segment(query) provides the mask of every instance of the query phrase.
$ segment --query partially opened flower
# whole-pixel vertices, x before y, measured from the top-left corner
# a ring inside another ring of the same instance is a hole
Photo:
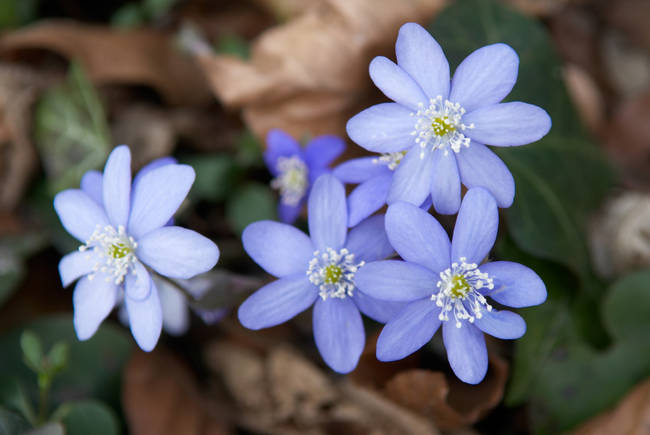
[[[496,146],[517,146],[537,141],[550,130],[551,119],[544,110],[536,106],[520,102],[500,103],[510,92],[516,82],[519,60],[513,49],[506,44],[495,44],[483,47],[470,54],[457,68],[451,81],[449,65],[440,46],[424,28],[414,23],[407,23],[400,29],[396,44],[397,65],[385,57],[376,57],[370,64],[370,76],[377,87],[395,103],[376,104],[348,120],[347,131],[351,139],[368,150],[385,154],[385,161],[401,161],[395,170],[387,199],[388,204],[401,200],[420,205],[430,193],[436,212],[453,215],[460,207],[461,183],[469,188],[480,186],[490,191],[501,208],[511,206],[514,196],[514,181],[506,166],[485,144]]]
[[[102,175],[94,172],[87,175],[82,182],[83,190],[70,189],[57,194],[54,200],[54,207],[65,229],[82,243],[78,251],[65,256],[58,266],[64,287],[79,279],[74,291],[74,326],[80,341],[90,338],[119,301],[124,297],[132,333],[141,349],[149,351],[155,347],[162,327],[162,310],[158,291],[151,278],[151,271],[172,278],[188,278],[211,269],[218,261],[219,251],[214,243],[196,232],[175,226],[166,226],[187,194],[195,178],[194,170],[187,165],[164,164],[148,171],[131,182],[131,156],[127,146],[119,146],[111,152]]]
[[[260,329],[283,323],[313,305],[313,327],[316,344],[325,362],[335,371],[345,373],[355,369],[365,343],[365,334],[360,312],[384,324],[403,306],[399,303],[379,301],[360,292],[354,285],[355,274],[364,267],[365,262],[387,258],[393,251],[384,232],[384,216],[373,216],[347,232],[347,211],[343,184],[328,173],[316,179],[308,201],[308,216],[310,236],[289,225],[270,221],[262,221],[251,224],[245,230],[242,237],[245,250],[262,268],[279,279],[263,287],[249,297],[240,307],[238,313],[241,323],[249,329]]]
[[[320,175],[329,172],[328,166],[345,150],[345,143],[340,137],[328,135],[319,136],[307,143],[304,150],[297,141],[283,131],[276,129],[270,131],[267,136],[267,148],[264,154],[264,159],[269,170],[274,177],[270,185],[279,191],[280,197],[278,208],[278,215],[281,221],[292,224],[298,216],[307,198],[311,185]]]
[[[505,306],[524,307],[540,304],[546,299],[546,290],[543,282],[532,270],[520,264],[503,261],[480,264],[488,254],[496,238],[498,223],[497,203],[489,192],[480,187],[468,190],[461,205],[451,243],[445,231],[435,218],[412,204],[399,201],[389,207],[386,216],[386,231],[392,245],[404,261],[391,260],[368,263],[355,275],[355,283],[365,293],[379,299],[408,303],[404,309],[384,327],[377,342],[377,358],[383,361],[392,361],[406,357],[427,343],[442,323],[442,333],[450,365],[457,376],[464,382],[476,384],[484,378],[488,364],[487,353],[483,332],[502,339],[517,339],[525,333],[526,326],[524,320],[514,312],[495,309],[489,299]]]

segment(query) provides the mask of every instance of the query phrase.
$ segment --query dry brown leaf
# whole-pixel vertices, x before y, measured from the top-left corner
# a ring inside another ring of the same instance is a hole
[[[590,420],[574,431],[574,435],[646,435],[650,433],[650,379],[637,386],[613,409]]]
[[[582,68],[573,64],[567,64],[563,69],[563,76],[567,89],[572,100],[582,121],[591,132],[596,135],[602,133],[605,122],[605,104],[603,96],[599,88],[592,77]]]
[[[266,31],[251,45],[251,61],[247,62],[235,57],[211,55],[207,50],[197,50],[197,55],[217,97],[230,108],[242,108],[245,120],[257,136],[263,137],[270,128],[282,128],[295,137],[324,134],[344,134],[347,119],[366,105],[374,90],[368,75],[368,64],[373,57],[382,54],[394,56],[393,47],[399,26],[407,21],[428,22],[445,4],[447,0],[405,0],[397,2],[392,0],[324,0],[312,4],[305,12],[283,25]]]
[[[617,1],[604,2],[605,10],[602,16],[608,24],[621,30],[636,42],[643,45],[647,48],[650,48],[650,27],[647,25],[650,20],[650,3],[646,0],[617,0]]]
[[[145,85],[153,87],[171,104],[195,104],[207,102],[211,97],[208,87],[192,57],[184,54],[175,46],[173,40],[169,36],[149,28],[126,30],[115,30],[105,26],[84,24],[65,20],[52,20],[42,22],[7,34],[0,38],[0,54],[6,56],[19,54],[20,51],[37,49],[53,51],[66,58],[80,61],[91,79],[96,83],[101,84],[111,83]]]

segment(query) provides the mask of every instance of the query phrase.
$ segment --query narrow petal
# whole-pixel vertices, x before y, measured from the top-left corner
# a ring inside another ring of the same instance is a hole
[[[367,295],[358,289],[355,290],[352,297],[359,310],[365,315],[380,323],[386,323],[396,317],[406,306],[408,302],[387,301],[374,298]]]
[[[385,205],[392,181],[392,173],[388,173],[380,176],[374,177],[362,183],[351,192],[347,200],[349,213],[348,218],[348,226],[354,226],[371,215]]]
[[[517,79],[519,60],[517,54],[509,45],[498,43],[479,48],[463,60],[454,73],[449,100],[458,103],[469,112],[481,107],[498,103],[510,93]]]
[[[243,246],[248,255],[267,272],[277,277],[281,277],[306,272],[309,262],[313,256],[314,248],[309,237],[296,228],[289,225],[270,221],[259,221],[247,226],[242,235]]]
[[[487,371],[488,364],[487,351],[483,334],[479,329],[470,324],[465,323],[458,329],[453,322],[446,321],[443,325],[443,339],[445,347],[447,351],[448,359],[452,369],[456,375],[461,381],[471,384],[477,384],[483,380]]]
[[[459,211],[452,239],[451,250],[451,262],[458,261],[462,257],[466,257],[466,262],[480,264],[488,254],[495,242],[498,229],[498,211],[496,201],[487,190],[478,187],[469,190],[465,195]]]
[[[180,278],[187,279],[211,269],[215,266],[219,257],[219,251],[216,245],[210,240],[196,232],[184,228],[173,226],[167,226],[151,232],[138,241],[138,246],[136,250],[137,257],[146,264],[162,275],[172,278]]]
[[[347,208],[345,196],[345,190],[341,182],[333,176],[328,174],[320,177],[313,185],[308,201],[308,219],[310,235],[315,248],[320,251],[330,248],[337,250],[341,248],[345,242],[347,231]]]
[[[350,230],[345,247],[355,256],[355,261],[362,261],[367,262],[379,260],[386,258],[394,252],[393,248],[389,242],[385,230],[384,215],[377,215],[369,218],[363,221],[358,225]]]
[[[286,204],[279,200],[278,209],[278,216],[279,220],[286,224],[293,224],[300,214],[304,205],[304,201],[300,201],[300,203],[296,205]]]
[[[178,336],[184,334],[189,329],[190,323],[190,317],[189,308],[184,295],[178,290],[167,282],[159,279],[155,279],[155,285],[158,290],[162,311],[163,329],[169,334]]]
[[[357,184],[368,180],[373,177],[392,173],[388,167],[378,162],[378,157],[363,157],[361,158],[351,159],[344,162],[333,169],[332,174],[342,182],[346,184]]]
[[[313,315],[313,327],[315,343],[321,355],[328,366],[338,373],[347,373],[355,369],[365,344],[365,333],[361,316],[357,307],[350,298],[329,298],[325,300],[319,298],[315,303]]]
[[[103,207],[103,178],[102,173],[96,170],[90,170],[85,173],[82,178],[80,184],[81,190],[85,192],[92,199],[98,204]]]
[[[414,111],[418,110],[418,104],[426,104],[429,100],[423,91],[413,78],[405,71],[393,62],[385,57],[377,56],[371,62],[369,68],[370,76],[375,85],[390,99]]]
[[[440,46],[427,30],[415,23],[406,23],[400,28],[396,44],[396,54],[398,65],[410,75],[419,85],[429,98],[435,98],[440,95],[445,100],[449,94],[450,82],[450,72],[448,62]]]
[[[95,262],[91,252],[85,252],[75,251],[64,256],[59,263],[58,267],[63,287],[66,287],[79,278],[92,272]]]
[[[161,157],[153,160],[144,166],[138,171],[133,180],[133,190],[135,187],[139,183],[143,176],[155,169],[160,167],[179,163],[176,159],[172,157]]]
[[[481,318],[476,318],[474,324],[485,333],[500,339],[516,339],[522,337],[526,331],[526,324],[523,318],[519,315],[510,311],[501,311],[493,310],[491,311],[483,311]]]
[[[350,138],[356,143],[367,150],[380,153],[395,152],[404,150],[414,145],[414,137],[410,134],[414,130],[416,121],[411,115],[412,111],[401,105],[394,103],[382,103],[368,108],[354,116],[347,122],[346,130]]]
[[[140,261],[136,261],[134,267],[134,271],[127,274],[125,278],[125,291],[127,296],[132,299],[141,301],[149,296],[152,288],[152,282],[150,274]]]
[[[393,182],[387,199],[388,205],[398,201],[406,201],[418,206],[422,204],[430,193],[431,182],[433,175],[433,153],[427,152],[421,158],[421,148],[418,146],[413,146],[408,152],[395,171],[393,178]]]
[[[476,187],[482,187],[488,190],[495,198],[499,207],[504,208],[510,207],[513,202],[515,191],[515,183],[512,175],[501,159],[486,146],[472,141],[469,148],[464,148],[456,156],[461,182],[469,189]]]
[[[165,225],[176,211],[187,195],[195,178],[195,172],[190,166],[173,164],[156,168],[145,174],[134,188],[132,209],[128,225],[130,234],[137,239],[149,232]]]
[[[388,322],[381,332],[377,342],[377,359],[381,361],[394,361],[404,358],[413,353],[429,342],[439,327],[441,322],[438,317],[440,308],[428,298],[423,298],[410,303],[394,318]]]
[[[76,189],[70,189],[61,192],[56,195],[54,199],[54,207],[57,214],[67,232],[83,243],[87,241],[98,226],[103,227],[109,225],[108,219],[102,207],[83,191]]]
[[[266,138],[266,150],[263,155],[267,167],[274,176],[278,175],[277,162],[279,157],[289,157],[295,155],[301,155],[302,151],[299,143],[293,138],[282,130],[274,129],[269,131]]]
[[[124,145],[116,147],[110,154],[104,168],[103,179],[103,202],[108,217],[113,226],[126,226],[129,216],[131,185],[131,156],[129,148]]]
[[[457,153],[450,152],[446,156],[444,152],[436,151],[433,157],[433,172],[431,188],[432,201],[436,211],[441,214],[456,214],[459,208],[461,200],[460,177],[455,155]]]
[[[302,273],[279,279],[262,287],[246,299],[238,309],[238,318],[243,326],[250,329],[256,330],[273,326],[283,323],[310,307],[318,296],[318,288],[309,281],[306,275]]]
[[[322,167],[327,166],[343,153],[345,149],[345,141],[340,137],[332,135],[323,135],[314,138],[306,146],[303,154],[306,162],[309,167]]]
[[[481,272],[486,273],[493,279],[494,288],[485,294],[497,302],[503,305],[518,308],[538,305],[542,303],[546,300],[547,294],[546,288],[541,278],[531,269],[523,265],[516,263],[503,261],[486,263],[480,267]]]
[[[546,111],[537,106],[520,102],[510,102],[483,107],[466,114],[463,118],[464,124],[474,124],[474,128],[465,130],[464,134],[477,142],[497,146],[518,146],[534,142],[545,136],[551,128],[551,119]]]
[[[404,260],[424,266],[434,273],[439,273],[450,266],[450,242],[446,232],[435,218],[423,210],[408,203],[399,202],[389,206],[386,215],[386,230],[390,243]]]
[[[87,276],[80,279],[76,286],[73,294],[74,314],[73,324],[79,340],[86,340],[92,337],[102,322],[110,313],[114,307],[117,300],[117,287],[111,279],[106,279],[105,275],[96,274],[92,280]]]
[[[162,310],[157,288],[155,284],[151,283],[151,290],[147,298],[140,300],[133,299],[127,295],[125,300],[129,321],[131,331],[139,347],[143,350],[148,352],[154,349],[159,339],[162,328]]]
[[[419,265],[407,262],[393,260],[371,262],[361,267],[354,276],[354,284],[367,295],[379,299],[390,301],[410,301],[431,296],[436,290],[436,284],[439,280],[438,275]]]

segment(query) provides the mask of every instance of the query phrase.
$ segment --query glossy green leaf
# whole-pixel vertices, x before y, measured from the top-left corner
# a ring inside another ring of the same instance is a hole
[[[231,155],[225,154],[214,154],[210,155],[202,154],[201,155],[189,156],[181,159],[181,161],[193,167],[196,173],[196,178],[189,195],[196,200],[203,200],[215,202],[222,201],[232,192],[237,176],[237,171],[235,163]]]
[[[257,183],[250,183],[235,191],[227,204],[226,213],[229,222],[234,231],[241,233],[247,225],[256,221],[276,218],[276,205],[273,193],[268,186]]]
[[[55,412],[54,417],[62,422],[65,427],[66,435],[115,435],[119,434],[119,424],[115,413],[103,403],[93,400],[86,400],[82,401],[70,402],[63,405]]]

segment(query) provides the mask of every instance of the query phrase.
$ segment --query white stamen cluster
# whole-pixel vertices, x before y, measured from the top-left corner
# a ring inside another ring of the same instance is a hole
[[[279,157],[276,167],[279,175],[271,181],[271,187],[280,191],[281,202],[287,205],[297,205],[304,196],[308,187],[308,169],[305,163],[297,156]]]
[[[429,146],[431,152],[440,149],[448,156],[449,148],[456,153],[460,152],[462,146],[469,147],[470,139],[463,134],[463,130],[474,128],[474,124],[467,125],[462,122],[462,117],[465,111],[458,103],[453,103],[448,100],[443,100],[442,96],[430,99],[428,108],[421,103],[419,103],[417,112],[410,114],[417,118],[415,128],[410,134],[415,137],[415,141],[422,149],[420,154],[420,158],[424,159],[425,151]]]
[[[137,245],[134,239],[127,234],[123,225],[118,226],[117,230],[112,226],[108,225],[102,228],[99,224],[96,229],[86,243],[86,244],[79,247],[79,251],[84,252],[88,251],[88,256],[97,260],[93,268],[94,273],[88,275],[88,279],[93,279],[96,272],[101,272],[107,276],[106,280],[109,281],[113,280],[116,285],[121,284],[129,271],[135,272],[135,263],[137,259],[135,252]]]
[[[320,291],[320,296],[324,301],[329,297],[344,298],[353,295],[354,286],[353,281],[354,276],[358,269],[364,265],[364,261],[357,263],[354,262],[354,255],[344,248],[338,252],[328,247],[324,252],[314,251],[314,257],[310,262],[307,272],[310,282],[319,287]]]
[[[436,305],[442,308],[438,319],[445,321],[449,320],[449,313],[453,311],[456,328],[463,326],[461,320],[467,320],[471,323],[482,317],[482,310],[492,311],[492,307],[478,290],[483,288],[494,289],[493,279],[489,278],[488,273],[481,273],[476,263],[466,263],[466,258],[461,256],[460,263],[453,262],[451,267],[440,273],[440,280],[437,284],[439,292],[431,296],[431,300],[436,301]]]
[[[378,164],[382,164],[386,165],[391,170],[395,170],[400,163],[406,154],[407,152],[406,150],[404,151],[394,152],[381,154],[378,158],[374,158],[371,163]]]

